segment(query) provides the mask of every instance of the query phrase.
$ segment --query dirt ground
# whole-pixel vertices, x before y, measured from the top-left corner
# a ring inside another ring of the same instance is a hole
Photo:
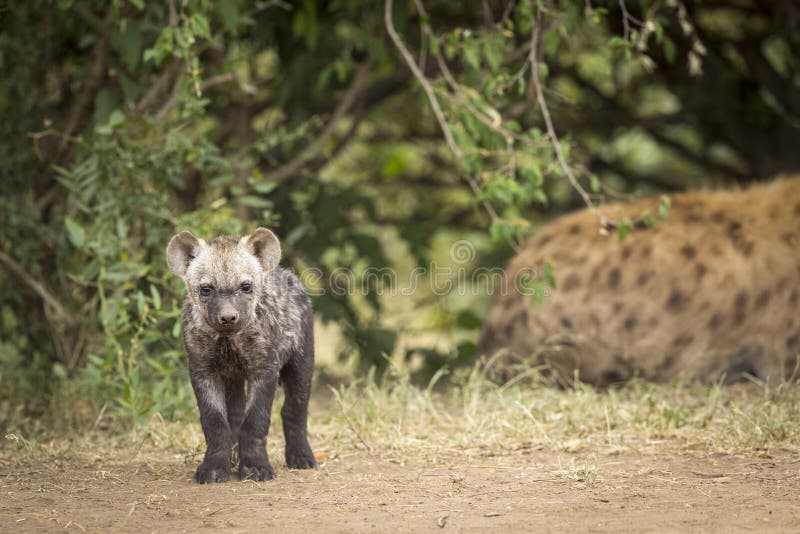
[[[5,463],[0,474],[0,532],[63,530],[95,532],[188,532],[224,528],[235,533],[276,528],[286,532],[438,531],[481,532],[487,531],[534,532],[560,531],[707,532],[730,530],[797,532],[800,528],[800,459],[781,454],[761,457],[616,455],[599,457],[542,451],[526,451],[500,456],[437,454],[423,459],[404,459],[358,451],[350,456],[324,460],[317,471],[290,471],[272,454],[278,477],[268,483],[238,482],[201,486],[191,481],[197,459],[184,453],[163,451],[139,452],[130,461],[85,457]]]

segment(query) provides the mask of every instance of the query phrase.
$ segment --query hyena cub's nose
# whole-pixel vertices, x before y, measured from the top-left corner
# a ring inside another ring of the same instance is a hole
[[[237,323],[239,318],[239,315],[237,311],[233,309],[227,309],[220,312],[219,316],[219,320],[221,324],[226,325],[233,325]]]

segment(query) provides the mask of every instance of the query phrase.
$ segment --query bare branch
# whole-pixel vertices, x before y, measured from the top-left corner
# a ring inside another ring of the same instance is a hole
[[[221,74],[208,78],[204,80],[200,83],[200,88],[201,92],[215,86],[234,81],[236,80],[236,74],[232,71],[225,73]]]
[[[435,117],[443,133],[447,146],[459,162],[463,157],[463,153],[455,140],[436,96],[434,88],[419,67],[397,32],[393,24],[392,13],[393,0],[385,0],[385,24],[390,37],[411,71],[422,87],[432,108]],[[500,218],[494,208],[487,200],[483,199],[478,183],[470,176],[463,174],[463,178],[468,184],[493,222],[499,221]],[[516,249],[520,248],[514,242],[510,244]]]
[[[24,267],[0,250],[0,262],[4,263],[10,271],[34,290],[47,305],[49,305],[66,324],[71,324],[75,321],[72,316],[68,314],[64,307],[42,283],[36,280],[28,273]]]
[[[301,174],[296,173],[282,181],[280,185],[270,197],[274,203],[279,204],[287,200],[291,192],[304,184],[312,173],[317,172],[331,161],[344,149],[355,134],[358,127],[364,117],[365,113],[364,108],[360,108],[355,111],[351,124],[348,129],[337,141],[334,147],[324,156],[319,156],[304,163],[303,167],[310,172]]]
[[[458,160],[464,156],[454,139],[452,133],[437,99],[433,88],[431,84],[414,60],[407,48],[395,29],[392,18],[393,0],[385,0],[385,24],[390,37],[410,69],[422,87],[425,92],[435,116],[442,130],[446,143]]]
[[[92,51],[90,68],[88,68],[82,90],[71,109],[63,132],[64,136],[58,156],[56,160],[62,162],[67,155],[68,145],[68,138],[74,134],[82,123],[85,122],[85,117],[91,112],[96,95],[100,89],[106,71],[105,65],[109,50],[108,28],[112,20],[113,10],[109,8],[104,19],[103,24]]]
[[[264,174],[264,180],[280,182],[295,174],[321,149],[324,144],[334,133],[337,123],[350,111],[363,88],[372,64],[370,60],[357,67],[353,81],[345,93],[330,119],[313,142],[287,163],[278,168]]]
[[[186,74],[186,69],[180,69],[180,73],[174,80],[170,98],[165,103],[159,110],[156,116],[158,120],[163,120],[171,109],[177,104],[180,97],[181,86]]]
[[[632,22],[641,27],[644,24],[638,19],[630,14],[625,3],[625,0],[618,0],[619,6],[622,12],[622,19],[624,31],[624,38],[627,42],[631,35],[631,30],[630,23]]]
[[[164,71],[140,100],[133,107],[132,113],[136,114],[145,110],[153,104],[160,93],[166,88],[169,83],[179,72],[183,65],[182,59],[176,59]]]
[[[540,37],[541,25],[541,11],[537,11],[530,42],[529,60],[531,65],[531,77],[536,93],[537,101],[544,119],[549,137],[551,141],[560,167],[572,186],[579,194],[587,207],[598,216],[603,226],[609,226],[609,220],[598,211],[587,191],[581,186],[564,156],[561,148],[559,139],[555,130],[545,98],[539,74],[538,46]]]

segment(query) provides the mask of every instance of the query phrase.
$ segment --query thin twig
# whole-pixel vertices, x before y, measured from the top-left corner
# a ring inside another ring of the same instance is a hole
[[[234,72],[229,72],[206,79],[197,86],[197,96],[201,96],[203,91],[217,85],[236,80],[236,76]],[[176,81],[170,98],[159,111],[157,116],[160,120],[164,118],[171,108],[175,106],[180,98],[180,89],[185,73],[184,71]]]
[[[578,193],[587,207],[597,215],[603,227],[612,226],[608,218],[601,214],[593,203],[589,194],[578,181],[566,160],[561,149],[560,142],[554,127],[545,98],[539,75],[538,47],[541,27],[541,11],[537,11],[531,36],[531,44],[529,54],[529,59],[531,66],[531,77],[536,93],[537,101],[543,116],[550,139],[559,165],[573,187]]]
[[[514,143],[515,139],[520,137],[514,132],[502,127],[502,117],[496,112],[491,116],[477,109],[453,75],[440,51],[437,50],[434,54],[437,64],[445,80],[455,94],[461,97],[461,101],[466,106],[467,110],[483,124],[503,138],[506,144],[506,151],[508,158],[507,173],[510,179],[514,179],[516,172],[516,156]],[[427,22],[428,15],[421,0],[415,0],[416,7],[420,15],[422,34],[430,39],[435,39],[432,29]]]
[[[521,138],[521,136],[513,132],[502,127],[502,119],[495,111],[494,115],[485,113],[476,108],[472,102],[469,96],[465,94],[463,87],[459,84],[450,70],[440,51],[436,52],[435,57],[439,68],[446,82],[457,95],[461,96],[464,104],[471,113],[481,122],[489,128],[503,137],[507,144],[513,144],[513,138]],[[432,39],[435,37],[429,24],[421,21],[422,33]],[[420,14],[423,21],[427,18],[427,13],[424,6],[420,0],[415,0],[415,4]]]
[[[156,116],[158,120],[163,120],[169,112],[178,102],[180,98],[181,88],[184,79],[186,75],[186,69],[180,69],[180,73],[174,80],[170,98],[169,98],[159,110]]]
[[[638,19],[630,14],[625,3],[625,0],[618,0],[619,6],[622,12],[623,18],[624,38],[626,41],[629,40],[631,33],[630,22],[633,22],[641,27],[643,23]]]
[[[280,182],[299,171],[307,162],[310,158],[316,154],[333,134],[338,123],[351,109],[354,105],[365,84],[366,79],[372,65],[370,60],[359,65],[355,73],[353,81],[345,93],[330,119],[313,142],[312,142],[291,160],[280,167],[264,174],[263,178],[268,181]]]
[[[233,71],[221,74],[208,78],[204,80],[200,83],[200,88],[201,92],[206,90],[212,87],[226,83],[236,80],[236,75]]]
[[[450,128],[445,118],[433,88],[429,81],[416,63],[402,40],[396,31],[392,18],[393,0],[385,0],[385,24],[390,37],[410,69],[421,85],[426,94],[435,116],[442,130],[446,143],[455,156],[459,160],[463,157],[463,153],[455,141]]]
[[[19,278],[33,289],[42,299],[47,304],[63,319],[66,324],[71,324],[74,322],[72,316],[68,314],[63,306],[43,284],[36,280],[17,262],[0,250],[0,262],[4,263],[8,268],[12,272]]]
[[[274,203],[279,204],[286,201],[291,191],[295,190],[306,182],[312,174],[317,172],[338,155],[348,144],[356,132],[358,127],[364,118],[365,112],[363,108],[357,108],[354,113],[350,124],[347,131],[339,137],[332,149],[322,156],[313,159],[306,162],[304,166],[309,172],[302,174],[296,174],[292,177],[282,181],[280,187],[269,197]]]
[[[509,18],[514,9],[516,5],[516,1],[515,0],[511,0],[507,4],[501,17],[501,21],[499,22],[503,22]]]
[[[431,83],[420,69],[394,27],[392,16],[393,0],[385,0],[385,23],[389,36],[412,72],[422,87],[431,106],[432,110],[445,138],[446,144],[459,162],[463,157],[463,153],[456,143],[451,130],[444,115]],[[461,174],[481,203],[493,223],[501,219],[487,199],[483,199],[478,183],[469,175]],[[511,243],[516,248],[517,244]]]
[[[160,93],[166,88],[170,81],[176,76],[183,66],[183,59],[175,59],[164,71],[140,100],[139,102],[135,104],[132,110],[134,114],[139,113],[145,110],[153,104]]]
[[[110,7],[106,13],[99,35],[92,50],[91,63],[86,73],[83,85],[83,89],[71,109],[63,131],[64,135],[60,151],[57,159],[62,162],[66,156],[65,152],[68,148],[67,139],[75,133],[82,124],[87,114],[91,112],[94,99],[100,88],[106,72],[105,65],[110,47],[108,31],[112,20],[113,11]]]

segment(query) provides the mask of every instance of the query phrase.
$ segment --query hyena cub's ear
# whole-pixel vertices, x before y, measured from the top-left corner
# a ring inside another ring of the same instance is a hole
[[[204,244],[201,240],[188,231],[184,231],[172,237],[167,247],[166,255],[168,265],[171,271],[179,276],[184,277],[190,263],[199,253]]]
[[[245,246],[249,252],[253,254],[259,261],[264,271],[270,271],[279,265],[281,254],[280,242],[273,232],[263,227],[258,227],[253,234],[243,237],[241,241]]]

